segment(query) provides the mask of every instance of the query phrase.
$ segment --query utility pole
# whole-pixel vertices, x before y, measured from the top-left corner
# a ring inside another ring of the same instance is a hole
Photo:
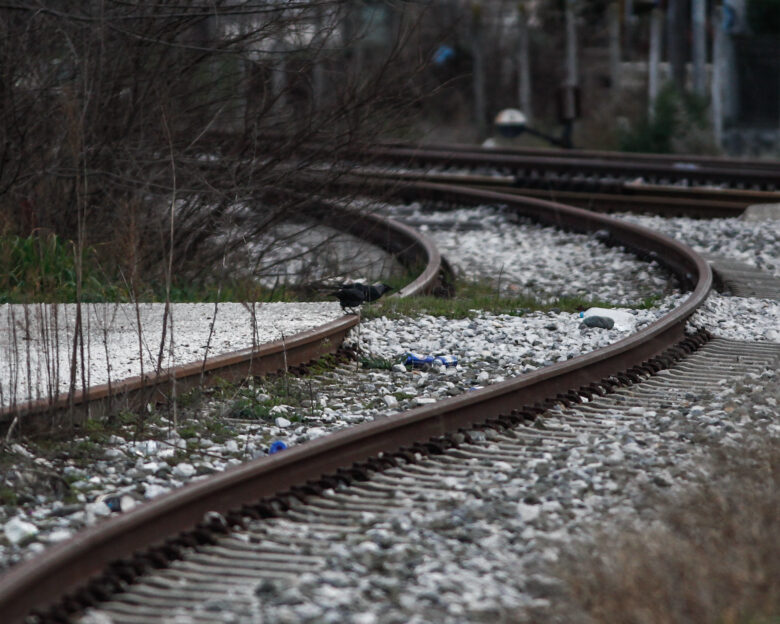
[[[522,1],[518,5],[518,97],[520,108],[525,115],[527,120],[532,120],[531,78],[529,46],[528,19],[526,9]]]
[[[574,121],[578,115],[578,70],[575,4],[575,0],[566,0],[565,9],[566,43],[566,78],[560,94],[560,116],[564,126],[561,142],[566,146],[570,148],[573,142],[573,129]]]
[[[693,34],[693,48],[692,52],[693,66],[693,90],[699,95],[704,95],[706,92],[706,0],[692,0],[691,5],[691,18]]]
[[[658,94],[659,86],[659,81],[658,77],[659,71],[661,43],[662,25],[663,16],[659,7],[654,7],[651,12],[650,23],[650,43],[648,67],[648,114],[651,119],[654,117],[654,105]]]
[[[473,72],[474,112],[476,129],[481,141],[487,134],[487,121],[484,64],[484,58],[482,24],[483,18],[481,5],[477,2],[472,4],[471,37],[472,42]]]
[[[620,7],[618,3],[613,1],[609,4],[608,11],[609,60],[611,89],[615,92],[620,91],[621,81],[621,51],[620,28]]]
[[[714,14],[714,30],[712,60],[712,80],[711,84],[712,118],[714,139],[719,148],[722,144],[723,134],[723,93],[722,80],[724,68],[725,44],[725,33],[723,23],[723,7],[716,7]]]

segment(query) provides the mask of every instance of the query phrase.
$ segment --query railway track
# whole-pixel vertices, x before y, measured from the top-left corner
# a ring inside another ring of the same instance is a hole
[[[644,377],[665,368],[706,341],[706,336],[685,337],[686,320],[706,298],[713,280],[708,264],[688,248],[664,236],[584,210],[536,199],[430,184],[419,184],[393,190],[396,196],[464,204],[494,202],[546,224],[582,232],[599,232],[605,242],[622,246],[665,265],[692,294],[677,309],[649,327],[606,348],[476,391],[406,412],[393,419],[363,425],[292,448],[283,453],[249,463],[181,489],[79,535],[76,539],[54,547],[41,558],[17,566],[0,580],[0,608],[9,622],[21,621],[33,608],[49,614],[41,619],[55,621],[111,597],[146,570],[182,559],[191,548],[212,542],[217,535],[253,516],[274,516],[293,499],[302,499],[345,482],[351,483],[423,453],[439,453],[458,443],[465,431],[477,426],[513,426],[535,420],[553,406],[595,397],[624,383],[638,383]]]
[[[582,151],[566,152],[538,149],[516,150],[486,149],[460,145],[424,145],[388,144],[354,155],[356,161],[364,163],[353,172],[368,178],[455,184],[550,200],[604,212],[632,212],[653,213],[665,216],[689,216],[705,218],[738,217],[749,205],[780,202],[780,173],[766,161],[741,161],[718,158],[688,157]]]
[[[754,161],[745,166],[738,161],[724,159],[692,160],[683,158],[673,159],[632,158],[629,154],[602,157],[597,153],[580,156],[563,152],[539,151],[532,154],[495,151],[489,149],[461,148],[422,145],[415,147],[381,146],[363,151],[362,160],[425,169],[432,167],[471,169],[489,168],[501,175],[511,176],[517,186],[554,186],[561,190],[571,190],[619,192],[631,187],[655,187],[676,186],[679,190],[690,188],[701,194],[708,187],[712,190],[740,190],[776,193],[780,187],[780,172],[770,164]]]
[[[700,218],[722,218],[739,217],[749,205],[760,203],[770,203],[780,201],[780,194],[760,191],[739,191],[729,190],[709,191],[668,186],[649,186],[631,183],[624,184],[618,192],[599,191],[576,183],[568,184],[559,178],[544,177],[526,185],[520,184],[515,177],[503,175],[473,175],[454,173],[391,171],[374,168],[354,170],[355,175],[375,180],[399,181],[406,182],[414,181],[458,185],[516,195],[540,198],[600,212],[631,212],[656,214],[667,217],[674,216],[688,216]]]
[[[150,403],[166,402],[171,384],[176,384],[179,393],[209,383],[214,379],[237,380],[273,373],[313,361],[322,356],[336,352],[349,331],[360,320],[354,315],[347,315],[326,325],[297,335],[285,340],[280,340],[227,354],[210,357],[207,361],[180,365],[157,374],[151,373],[89,388],[55,396],[52,400],[44,399],[21,401],[13,406],[0,409],[0,435],[11,429],[26,435],[48,434],[82,421],[88,417],[98,418],[112,410],[137,409]],[[418,276],[392,296],[400,297],[446,290],[451,287],[452,279],[451,269],[430,240],[415,230],[395,221],[376,215],[360,213],[331,203],[311,202],[300,209],[320,222],[360,237],[393,255],[410,271],[419,270]]]
[[[213,516],[210,535],[202,544],[187,549],[166,567],[134,576],[132,584],[125,584],[119,571],[104,581],[108,598],[92,612],[119,624],[138,624],[173,615],[204,623],[213,621],[215,611],[231,614],[237,621],[278,621],[279,606],[265,605],[262,597],[280,593],[304,574],[321,574],[334,566],[335,553],[359,546],[371,527],[396,522],[419,509],[422,501],[431,503],[452,501],[452,493],[462,492],[485,475],[528,469],[555,455],[567,455],[578,436],[605,434],[616,428],[630,428],[647,413],[692,403],[686,398],[717,390],[726,378],[731,381],[752,374],[757,375],[780,364],[780,345],[758,345],[707,337],[702,333],[678,347],[690,353],[670,352],[664,357],[680,359],[664,370],[623,379],[577,396],[556,401],[545,409],[510,414],[468,432],[447,435],[431,443],[383,458],[386,466],[368,464],[329,482],[322,482],[263,503],[245,507],[229,528],[221,517]],[[322,615],[313,604],[309,614]],[[106,588],[120,590],[113,595]]]

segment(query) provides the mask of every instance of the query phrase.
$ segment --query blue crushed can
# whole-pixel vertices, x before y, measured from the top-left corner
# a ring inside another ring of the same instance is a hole
[[[456,356],[450,355],[443,355],[435,357],[435,361],[447,367],[452,367],[457,366],[458,360]]]
[[[405,362],[406,365],[410,365],[414,367],[422,367],[431,365],[434,361],[434,356],[426,356],[410,352],[407,355]]]
[[[269,448],[269,455],[274,454],[283,450],[287,449],[287,445],[282,441],[277,440],[272,443]]]

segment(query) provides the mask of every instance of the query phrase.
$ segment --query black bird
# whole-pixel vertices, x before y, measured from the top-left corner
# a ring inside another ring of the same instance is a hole
[[[358,283],[348,283],[340,286],[338,290],[329,294],[338,298],[343,310],[355,308],[366,302],[370,302],[378,300],[382,295],[392,288],[384,283],[370,286]]]

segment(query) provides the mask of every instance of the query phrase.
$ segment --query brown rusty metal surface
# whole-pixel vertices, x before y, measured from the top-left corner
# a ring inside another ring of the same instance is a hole
[[[713,279],[708,264],[688,247],[668,237],[588,211],[534,199],[428,184],[418,184],[395,190],[399,197],[468,203],[497,203],[544,222],[579,231],[609,230],[611,239],[666,263],[682,280],[695,286],[689,297],[675,310],[643,330],[597,351],[476,391],[405,412],[386,420],[360,425],[248,463],[187,486],[77,535],[74,539],[54,547],[37,558],[14,567],[0,579],[0,612],[8,623],[19,622],[30,609],[45,607],[101,571],[108,563],[164,541],[168,537],[193,528],[209,510],[223,512],[273,496],[359,462],[464,428],[619,373],[654,356],[683,338],[686,320],[707,296]]]
[[[624,186],[626,193],[614,193],[518,187],[511,176],[464,175],[453,174],[380,171],[369,170],[364,172],[357,170],[354,174],[377,178],[420,181],[447,184],[454,184],[518,195],[540,198],[603,212],[630,212],[653,213],[665,216],[686,216],[706,218],[730,218],[740,216],[748,206],[754,203],[780,201],[780,193],[758,192],[746,192],[731,190],[720,191],[697,189],[682,189],[678,187],[657,187],[637,185]]]
[[[0,409],[0,433],[8,430],[16,416],[15,434],[38,435],[69,427],[88,418],[100,417],[116,409],[137,409],[147,404],[165,401],[175,381],[177,392],[183,392],[219,379],[234,381],[253,375],[264,375],[309,362],[337,350],[349,330],[358,323],[358,316],[348,315],[335,321],[286,339],[210,358],[204,363],[200,361],[178,366],[160,373],[128,378],[113,383],[93,386],[85,392],[78,390],[72,395],[63,392],[52,400],[35,400]],[[436,292],[444,282],[451,281],[451,270],[432,241],[428,237],[401,223],[376,215],[359,212],[320,202],[310,206],[309,214],[335,228],[361,237],[393,254],[409,269],[421,271],[417,277],[394,295],[404,297],[421,293]]]
[[[579,149],[557,149],[541,147],[524,147],[520,146],[508,147],[500,146],[485,148],[475,144],[451,143],[437,143],[415,144],[407,142],[385,142],[382,146],[391,149],[401,148],[466,153],[477,153],[542,157],[566,157],[578,159],[584,158],[625,162],[648,163],[657,163],[669,166],[676,164],[686,164],[731,169],[737,176],[741,170],[759,170],[776,171],[776,164],[770,160],[750,159],[736,159],[686,154],[661,154]]]
[[[488,150],[468,152],[433,150],[425,148],[384,148],[378,147],[364,153],[363,157],[377,161],[390,160],[394,162],[413,163],[418,167],[420,163],[464,166],[462,167],[486,166],[509,170],[534,169],[564,173],[586,173],[627,177],[637,177],[655,176],[671,179],[686,179],[701,183],[739,183],[749,185],[780,185],[780,169],[771,166],[764,169],[733,169],[728,163],[708,165],[656,162],[651,161],[639,162],[627,158],[622,161],[595,157],[568,158],[565,152],[552,152],[548,155],[530,156],[526,155],[493,153]]]

